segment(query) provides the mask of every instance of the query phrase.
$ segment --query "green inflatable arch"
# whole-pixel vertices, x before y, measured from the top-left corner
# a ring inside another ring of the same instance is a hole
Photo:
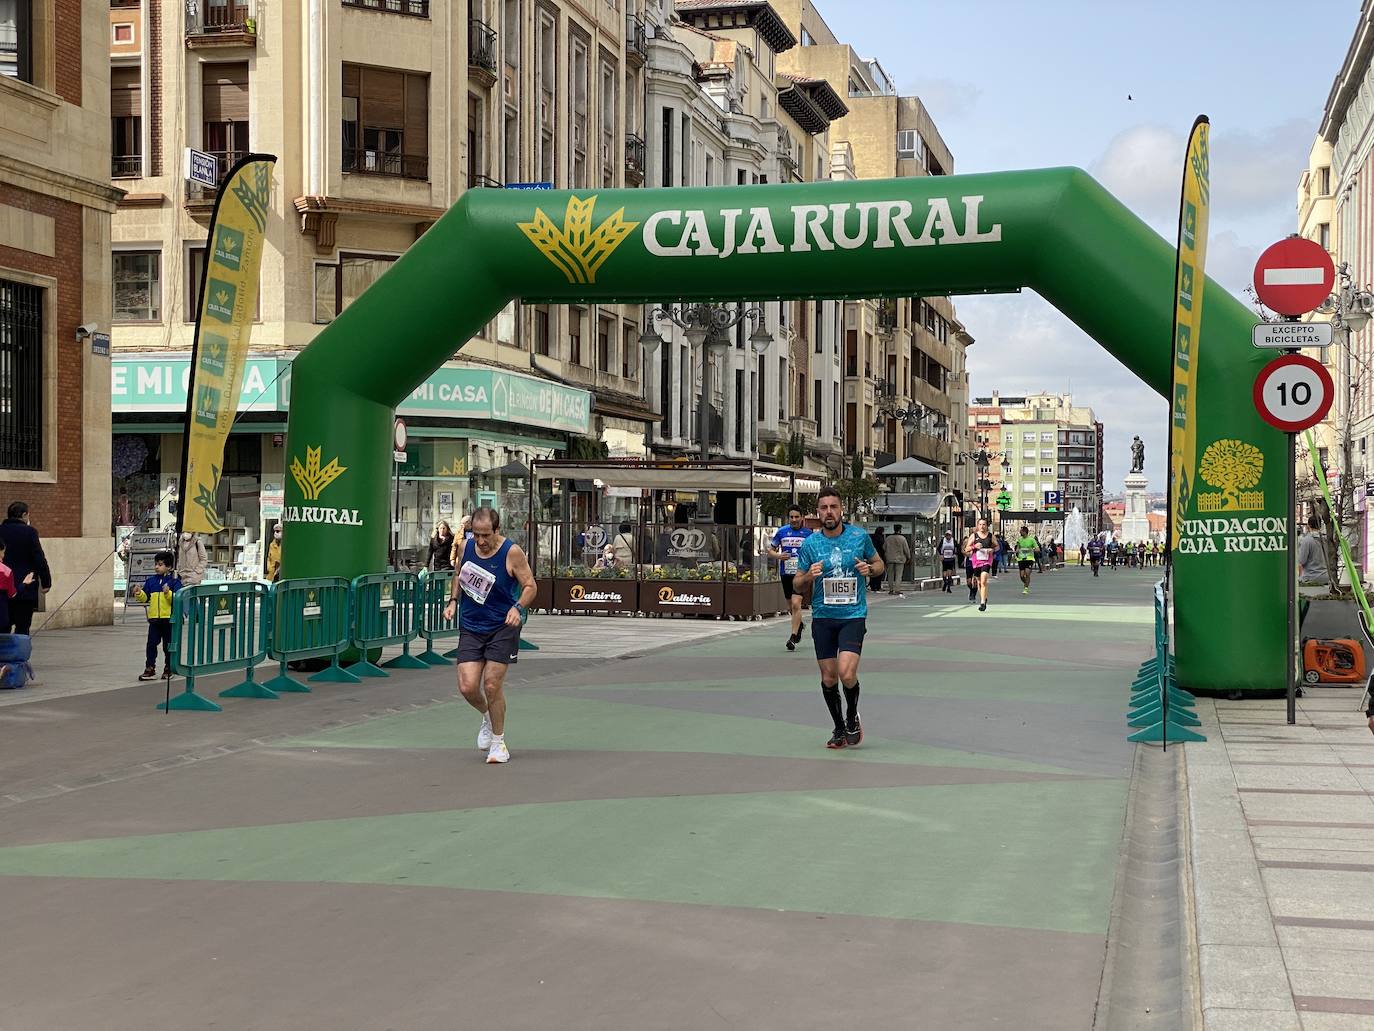
[[[509,302],[646,302],[661,299],[742,299],[861,298],[1035,289],[1163,397],[1169,391],[1175,250],[1080,169],[1050,169],[978,175],[765,186],[568,192],[472,190],[294,361],[288,440],[284,564],[287,576],[354,575],[383,569],[387,554],[393,409]],[[1207,289],[1201,344],[1196,361],[1197,479],[1175,560],[1177,668],[1183,686],[1215,690],[1272,690],[1284,687],[1286,440],[1258,418],[1251,400],[1252,382],[1264,359],[1249,343],[1253,314],[1215,284]],[[1083,648],[1111,647],[1111,633],[1085,633]]]

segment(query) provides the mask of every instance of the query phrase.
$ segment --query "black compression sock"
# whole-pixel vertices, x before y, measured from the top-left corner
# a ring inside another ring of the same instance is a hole
[[[821,687],[822,693],[836,729],[842,729],[843,725],[839,685],[827,685],[822,683]]]
[[[857,704],[860,692],[860,685],[857,680],[852,687],[846,686],[843,689],[846,705],[846,714],[848,723],[852,723],[856,717],[857,713]]]

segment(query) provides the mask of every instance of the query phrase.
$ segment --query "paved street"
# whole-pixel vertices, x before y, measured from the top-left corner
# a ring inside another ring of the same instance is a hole
[[[1004,575],[987,613],[938,591],[876,604],[861,682],[867,739],[857,751],[827,752],[824,710],[809,652],[782,650],[783,625],[579,619],[580,658],[527,652],[512,678],[509,767],[487,767],[472,746],[476,715],[452,698],[451,669],[265,702],[231,701],[223,714],[154,714],[160,684],[16,703],[2,710],[4,807],[0,828],[0,905],[14,949],[0,969],[5,1031],[80,1028],[820,1028],[858,1020],[871,1027],[1090,1029],[1097,1004],[1132,760],[1122,716],[1126,682],[1150,641],[1149,575],[1068,570],[1039,577],[1029,599]],[[536,616],[540,643],[558,641],[573,624]]]

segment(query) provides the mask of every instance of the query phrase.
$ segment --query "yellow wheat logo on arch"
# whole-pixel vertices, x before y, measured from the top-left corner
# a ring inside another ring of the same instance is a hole
[[[333,458],[327,465],[321,467],[321,448],[306,447],[306,461],[303,467],[299,458],[293,458],[290,471],[307,501],[316,501],[324,489],[347,470],[339,464],[338,457]]]
[[[561,229],[538,207],[532,221],[519,223],[519,227],[530,240],[565,276],[571,284],[594,284],[597,270],[640,223],[625,221],[623,207],[617,210],[593,230],[592,217],[598,196],[594,195],[583,200],[575,196],[569,199]]]

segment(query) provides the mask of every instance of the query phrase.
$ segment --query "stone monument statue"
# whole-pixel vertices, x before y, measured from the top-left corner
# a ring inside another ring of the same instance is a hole
[[[1135,435],[1131,447],[1131,452],[1132,460],[1131,473],[1144,473],[1144,445],[1139,436]]]
[[[1146,499],[1145,495],[1148,484],[1144,471],[1144,445],[1138,435],[1133,438],[1131,446],[1132,467],[1125,480],[1125,510],[1121,527],[1121,538],[1122,542],[1141,543],[1151,539]]]

